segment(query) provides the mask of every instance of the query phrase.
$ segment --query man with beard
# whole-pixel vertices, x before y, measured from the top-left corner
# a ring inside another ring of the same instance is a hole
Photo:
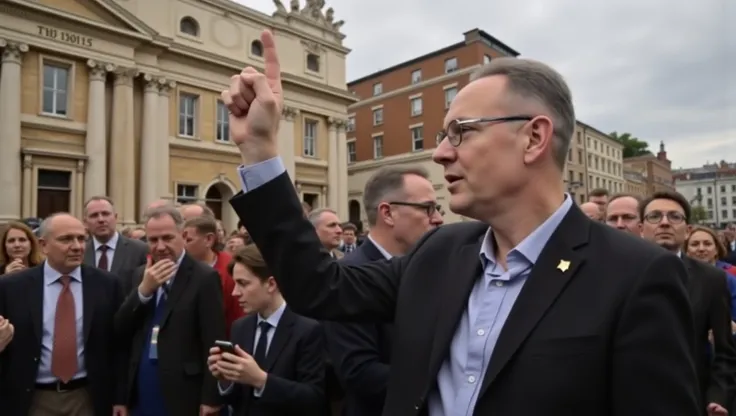
[[[127,395],[129,408],[133,410],[133,416],[167,416],[216,414],[219,410],[221,399],[214,379],[204,366],[210,348],[218,339],[225,339],[225,320],[222,291],[218,274],[214,269],[191,258],[184,250],[183,219],[176,207],[164,206],[147,212],[145,227],[151,254],[145,266],[138,269],[132,281],[137,289],[130,293],[118,312],[115,319],[119,332],[131,341],[131,362],[129,367]]]

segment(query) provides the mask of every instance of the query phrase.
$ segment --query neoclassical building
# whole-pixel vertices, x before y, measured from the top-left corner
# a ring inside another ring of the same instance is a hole
[[[0,5],[0,46],[2,53],[0,88],[0,222],[30,216],[42,217],[61,210],[81,215],[83,200],[94,195],[108,195],[115,201],[122,225],[138,223],[143,207],[155,199],[166,198],[180,202],[205,201],[232,228],[237,220],[226,202],[239,188],[236,170],[241,158],[230,140],[228,114],[218,94],[229,85],[229,78],[248,64],[261,69],[263,48],[258,38],[263,27],[273,29],[280,52],[285,92],[285,106],[279,137],[281,154],[303,200],[314,206],[331,206],[347,219],[347,150],[345,133],[348,105],[357,100],[346,90],[345,61],[349,50],[342,45],[341,22],[335,22],[333,9],[323,10],[324,2],[309,0],[302,6],[295,0],[287,7],[275,0],[276,11],[269,16],[228,0],[3,0]]]

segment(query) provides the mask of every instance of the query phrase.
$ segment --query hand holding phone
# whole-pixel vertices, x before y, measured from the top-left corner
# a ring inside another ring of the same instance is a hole
[[[236,355],[235,348],[233,344],[231,342],[222,340],[216,340],[215,342],[215,346],[219,348],[221,353],[222,354],[226,352],[231,354]]]

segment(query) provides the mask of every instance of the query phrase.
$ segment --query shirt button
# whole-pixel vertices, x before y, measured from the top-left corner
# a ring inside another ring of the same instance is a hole
[[[476,380],[475,376],[471,376],[473,375],[469,376],[467,380],[468,380],[469,383],[474,383]]]
[[[501,287],[505,284],[501,281],[496,281],[495,284],[497,287]]]
[[[477,335],[480,336],[481,336],[485,335],[485,331],[482,329],[478,329],[477,331]]]

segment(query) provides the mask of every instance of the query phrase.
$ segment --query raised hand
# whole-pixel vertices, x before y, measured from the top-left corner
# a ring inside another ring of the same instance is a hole
[[[247,67],[239,74],[231,77],[230,88],[222,92],[222,100],[230,112],[229,121],[231,139],[239,148],[243,157],[244,164],[251,165],[277,156],[277,147],[276,138],[281,117],[281,111],[283,107],[283,92],[281,80],[281,71],[273,34],[266,29],[261,35],[261,40],[263,47],[265,67],[264,74],[251,67]]]

